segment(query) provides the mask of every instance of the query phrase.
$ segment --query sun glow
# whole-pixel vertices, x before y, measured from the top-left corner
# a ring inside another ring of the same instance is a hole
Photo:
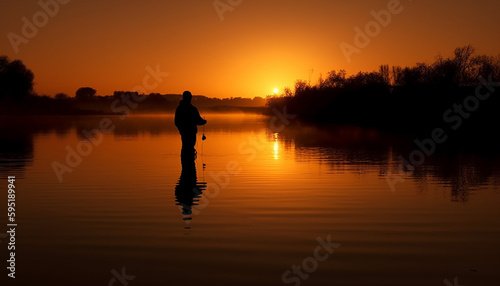
[[[278,88],[274,88],[273,92],[274,92],[275,95],[279,93],[279,89]]]

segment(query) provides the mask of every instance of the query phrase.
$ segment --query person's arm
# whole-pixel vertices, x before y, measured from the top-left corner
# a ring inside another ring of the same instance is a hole
[[[207,122],[207,120],[203,119],[199,113],[198,109],[196,107],[196,124],[199,125],[205,125]]]

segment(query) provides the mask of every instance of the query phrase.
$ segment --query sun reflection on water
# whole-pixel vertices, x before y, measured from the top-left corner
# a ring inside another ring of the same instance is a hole
[[[277,160],[279,159],[279,142],[278,133],[274,133],[274,144],[273,149],[274,159]]]

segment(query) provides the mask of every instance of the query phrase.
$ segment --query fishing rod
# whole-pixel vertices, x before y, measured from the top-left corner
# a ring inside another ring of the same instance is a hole
[[[201,159],[202,167],[203,173],[202,171],[203,181],[205,180],[204,173],[205,169],[204,158],[204,141],[206,140],[205,131],[205,125],[203,125],[203,131],[201,147]]]

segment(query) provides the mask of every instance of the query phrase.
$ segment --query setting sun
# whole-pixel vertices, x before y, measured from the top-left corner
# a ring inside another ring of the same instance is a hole
[[[278,94],[279,93],[279,89],[278,88],[274,88],[273,92],[275,93],[273,94]]]

